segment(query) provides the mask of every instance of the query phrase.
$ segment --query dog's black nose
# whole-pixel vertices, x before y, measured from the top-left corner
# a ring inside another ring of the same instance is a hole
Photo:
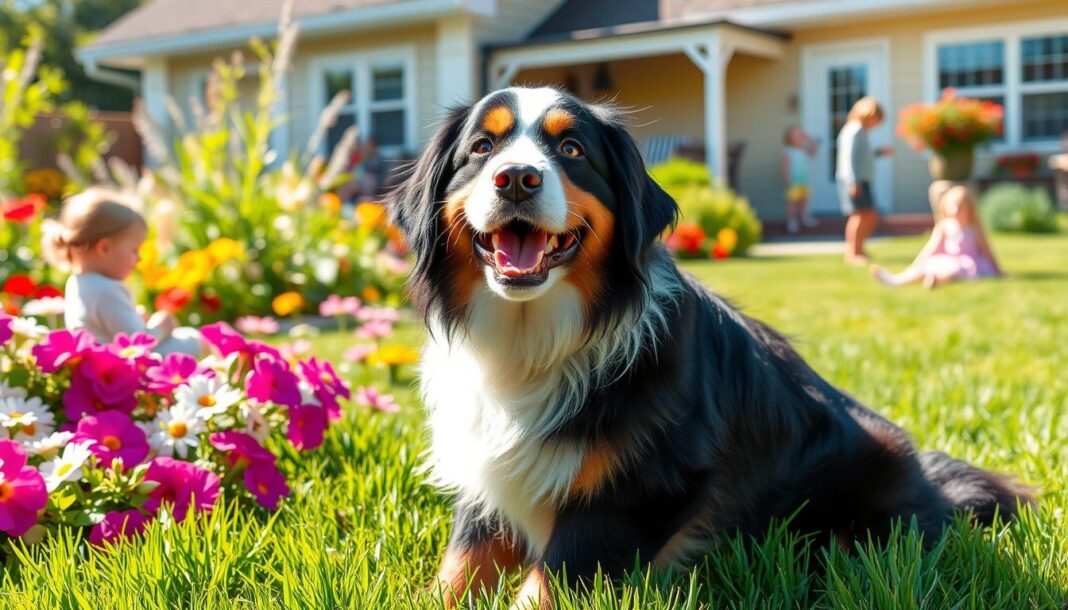
[[[500,196],[515,203],[520,203],[532,197],[541,190],[542,182],[542,173],[533,166],[527,165],[510,164],[501,167],[494,176],[494,185],[497,192]]]

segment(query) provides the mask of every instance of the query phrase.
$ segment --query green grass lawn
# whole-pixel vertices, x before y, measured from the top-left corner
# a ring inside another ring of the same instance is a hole
[[[875,285],[863,270],[845,268],[837,257],[690,263],[687,267],[750,314],[766,320],[788,334],[817,371],[910,431],[920,447],[941,449],[985,467],[1014,472],[1041,487],[1042,509],[1016,524],[993,531],[975,531],[959,523],[933,550],[924,551],[917,537],[904,533],[881,546],[862,545],[850,553],[823,550],[778,531],[760,545],[733,540],[716,549],[690,574],[633,574],[622,583],[599,583],[589,592],[560,591],[557,608],[948,609],[1063,609],[1068,601],[1068,268],[1068,237],[996,237],[994,244],[1011,276],[1007,279],[947,286],[928,293],[918,286],[894,291]],[[407,376],[396,391],[406,410],[395,416],[355,409],[333,429],[324,447],[297,460],[284,459],[295,493],[276,515],[223,505],[200,523],[151,528],[146,538],[109,552],[89,551],[69,536],[19,550],[9,558],[0,593],[1,606],[41,610],[55,608],[439,608],[440,599],[420,592],[435,573],[449,530],[448,500],[426,485],[419,469],[423,441],[422,416]],[[871,249],[879,261],[897,269],[923,244],[919,238],[881,242]],[[316,353],[338,359],[350,339],[333,334],[315,339]],[[477,601],[478,607],[506,608],[517,579],[511,578],[494,597]],[[402,338],[415,343],[422,331],[412,326],[402,329]]]

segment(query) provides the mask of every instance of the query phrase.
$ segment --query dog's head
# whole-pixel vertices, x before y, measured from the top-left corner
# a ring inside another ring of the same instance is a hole
[[[460,317],[476,291],[484,287],[507,301],[533,301],[566,283],[578,291],[589,313],[617,305],[645,279],[645,258],[650,245],[676,217],[676,204],[649,178],[637,148],[618,113],[610,107],[586,104],[556,89],[511,88],[491,93],[473,106],[452,111],[404,180],[390,195],[391,216],[404,233],[417,259],[410,284],[414,303],[426,313],[436,310],[448,320]]]

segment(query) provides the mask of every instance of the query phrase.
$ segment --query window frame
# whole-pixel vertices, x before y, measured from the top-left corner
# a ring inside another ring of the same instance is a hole
[[[416,112],[417,91],[416,86],[416,54],[414,46],[402,46],[366,51],[341,53],[318,56],[311,60],[309,85],[312,115],[308,119],[310,125],[315,125],[320,114],[330,102],[326,95],[324,79],[327,72],[334,70],[348,70],[352,71],[355,90],[345,111],[354,113],[361,140],[366,136],[375,137],[370,131],[372,111],[404,110],[404,142],[399,145],[379,145],[379,149],[385,157],[398,157],[415,150],[417,121]],[[400,68],[403,73],[403,97],[397,100],[373,101],[372,74],[374,69]],[[325,137],[319,146],[319,152],[329,154]]]
[[[963,95],[987,96],[1003,95],[1005,102],[1004,134],[1002,139],[989,145],[988,149],[995,153],[1025,150],[1043,153],[1057,152],[1061,145],[1061,134],[1042,140],[1024,140],[1023,100],[1025,95],[1058,92],[1068,92],[1068,81],[1058,82],[1024,83],[1023,78],[1022,62],[1023,38],[1064,35],[1068,34],[1068,19],[1051,19],[1049,20],[996,24],[967,28],[927,32],[924,37],[924,99],[933,102],[939,98],[942,91],[939,80],[939,48],[945,45],[976,43],[999,41],[1003,43],[1004,61],[1004,83],[1000,86],[969,87],[960,89]]]

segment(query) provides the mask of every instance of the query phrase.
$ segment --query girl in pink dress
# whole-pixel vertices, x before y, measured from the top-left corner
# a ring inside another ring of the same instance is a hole
[[[1002,274],[976,215],[975,205],[969,192],[964,186],[957,186],[947,191],[940,202],[944,216],[936,225],[928,242],[910,266],[897,274],[890,273],[876,265],[872,265],[871,272],[876,279],[887,286],[899,286],[920,281],[929,289],[941,283],[958,279],[968,280],[986,277],[996,277]]]

